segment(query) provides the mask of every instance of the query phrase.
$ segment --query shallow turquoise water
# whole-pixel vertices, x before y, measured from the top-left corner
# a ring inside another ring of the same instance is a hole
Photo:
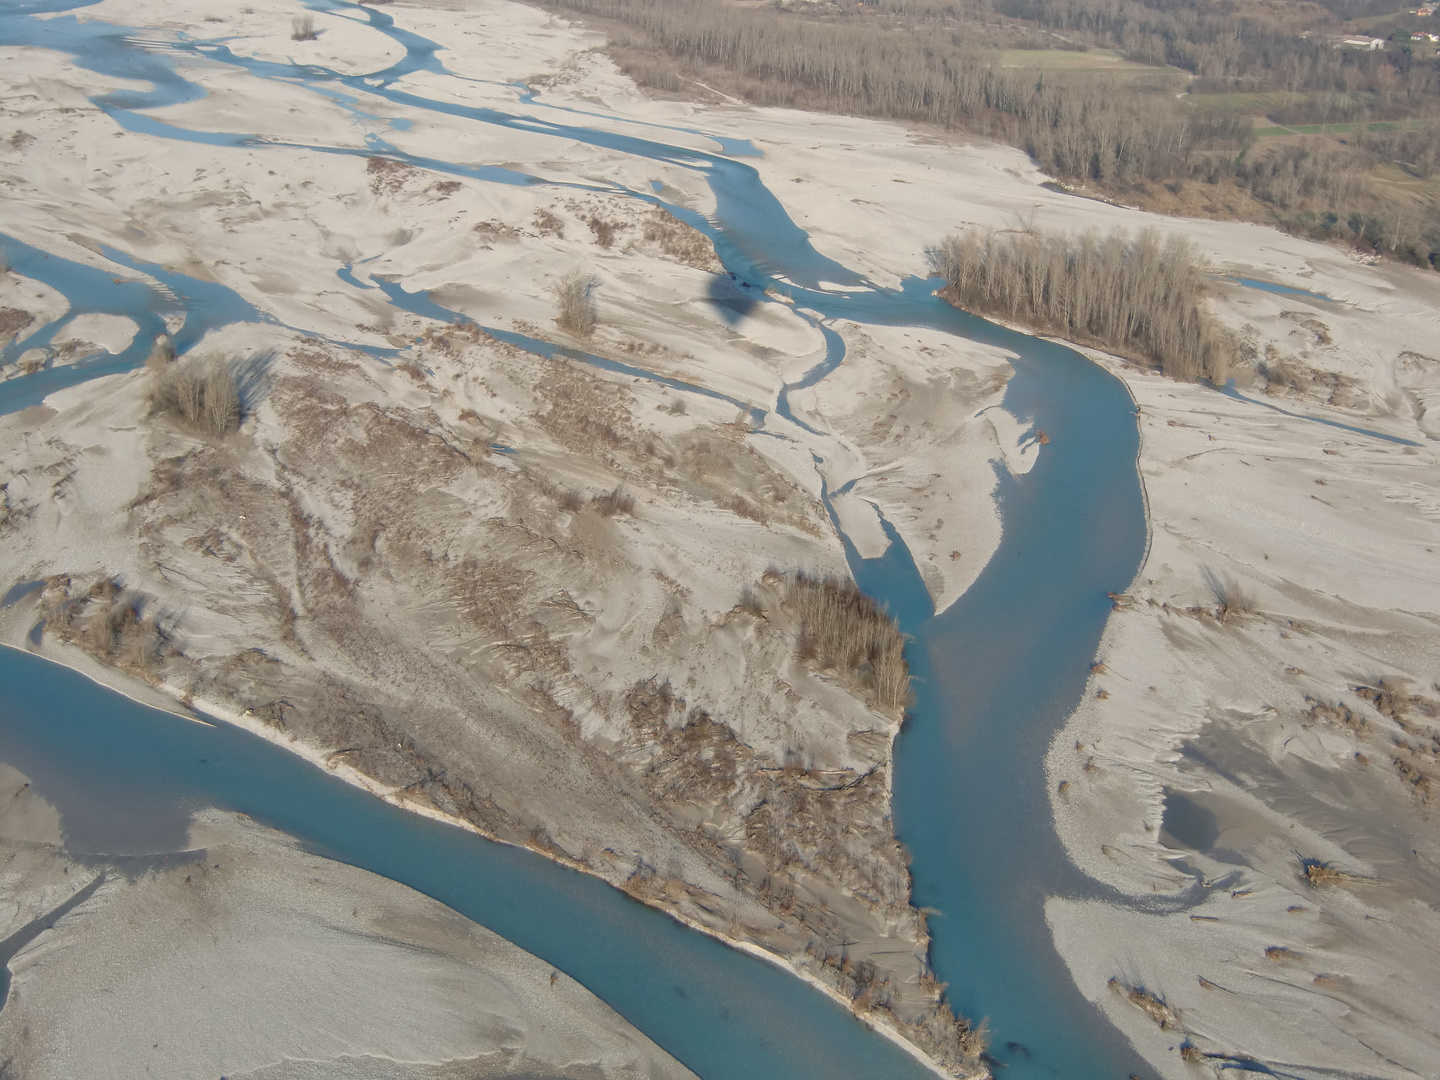
[[[900,836],[914,853],[915,902],[935,908],[933,964],[960,1012],[993,1023],[996,1061],[1009,1077],[1116,1077],[1143,1070],[1123,1039],[1075,989],[1051,945],[1041,908],[1045,895],[1095,893],[1066,860],[1051,826],[1041,764],[1048,742],[1078,699],[1110,608],[1106,592],[1126,589],[1144,551],[1145,525],[1135,461],[1138,439],[1132,404],[1121,383],[1071,350],[993,326],[934,299],[935,282],[917,276],[888,291],[815,250],[752,166],[728,156],[511,112],[431,100],[394,85],[409,71],[444,71],[436,44],[403,31],[383,12],[319,0],[312,7],[348,11],[406,46],[402,62],[364,78],[234,57],[222,42],[181,41],[160,52],[135,49],[123,29],[26,14],[75,7],[65,3],[0,5],[0,43],[24,42],[65,51],[94,70],[147,79],[154,89],[97,98],[122,129],[164,139],[265,147],[279,156],[295,147],[178,128],[134,113],[204,94],[174,71],[173,59],[200,56],[265,79],[287,79],[346,104],[364,94],[490,126],[527,130],[697,171],[716,195],[713,219],[673,205],[672,212],[711,236],[730,277],[712,291],[722,315],[738,319],[770,289],[786,293],[806,318],[931,327],[1010,349],[1018,355],[1005,407],[1048,432],[1051,441],[1028,476],[1000,476],[1003,545],[977,582],[953,608],[936,618],[909,553],[887,522],[892,544],[883,559],[862,560],[846,546],[858,584],[890,607],[910,635],[918,702],[897,747],[895,817]],[[923,1074],[918,1064],[789,975],[682,928],[608,887],[540,859],[392,810],[262,741],[227,727],[203,728],[140,707],[31,657],[2,652],[0,667],[0,756],[24,770],[74,818],[110,826],[109,849],[155,828],[178,844],[186,808],[207,803],[243,810],[330,855],[404,882],[453,906],[573,975],[707,1080],[746,1077],[909,1077]],[[114,251],[115,264],[160,279],[163,290],[136,283],[123,295],[101,285],[90,268],[56,270],[51,281],[82,310],[111,310],[142,318],[143,340],[164,313],[185,312],[184,344],[227,322],[266,319],[228,289],[215,292]],[[545,179],[502,168],[411,157],[372,133],[361,148],[314,148],[357,157],[381,154],[489,183],[548,184]],[[0,385],[0,414],[56,388],[34,376]],[[453,315],[398,282],[376,282],[398,306],[447,319]],[[844,341],[822,321],[827,355],[799,385],[810,385],[844,362]],[[122,357],[52,380],[90,377],[139,362],[139,344]],[[522,349],[608,365],[608,361],[515,336]],[[667,207],[659,192],[599,187]],[[731,400],[763,424],[770,404]],[[724,397],[713,390],[668,380],[674,390]],[[729,154],[754,155],[753,146],[716,141]],[[792,419],[783,392],[773,411]],[[349,285],[363,287],[345,267],[335,268]]]

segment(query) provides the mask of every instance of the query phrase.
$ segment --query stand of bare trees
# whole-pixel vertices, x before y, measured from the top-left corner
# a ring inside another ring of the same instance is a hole
[[[1250,124],[1233,116],[1185,117],[1175,106],[1173,78],[1123,89],[1109,79],[1037,79],[1034,73],[1004,68],[962,33],[940,32],[925,24],[878,33],[864,22],[817,20],[705,0],[551,0],[556,7],[610,20],[611,40],[627,70],[642,81],[671,91],[684,88],[653,56],[657,50],[704,74],[712,67],[742,77],[737,89],[756,104],[797,106],[924,122],[971,130],[1023,146],[1059,176],[1105,181],[1128,177],[1159,179],[1189,172],[1199,152],[1219,148],[1231,159],[1245,146]]]
[[[788,579],[784,604],[797,616],[801,629],[798,651],[801,658],[855,680],[867,691],[874,705],[887,712],[900,713],[910,702],[910,674],[904,654],[904,639],[894,620],[851,582],[832,579],[818,579],[799,573]]]
[[[591,275],[577,271],[564,276],[555,287],[557,310],[556,322],[564,330],[578,338],[588,338],[594,331],[597,319],[594,291],[597,285],[596,279]]]
[[[1119,229],[1101,237],[1091,231],[1075,237],[1034,231],[1002,234],[991,230],[951,236],[929,252],[933,266],[946,280],[945,297],[959,307],[1020,322],[1077,341],[1095,343],[1112,352],[1149,363],[1169,377],[1190,381],[1201,377],[1222,381],[1232,353],[1228,339],[1203,308],[1204,278],[1191,245],[1176,235],[1164,240],[1150,229],[1132,237]]]
[[[148,393],[153,411],[171,414],[189,426],[210,437],[220,438],[238,429],[240,422],[240,399],[235,375],[224,361],[218,359],[176,361],[174,347],[167,335],[157,339],[147,362],[149,384]]]
[[[1423,180],[1440,160],[1440,64],[1407,54],[1336,49],[1278,24],[1254,24],[1213,0],[1176,5],[1160,0],[876,0],[872,3],[800,3],[754,6],[715,0],[538,0],[596,22],[609,33],[611,53],[632,78],[655,89],[686,94],[703,82],[762,105],[781,105],[918,122],[974,132],[1024,149],[1057,179],[1098,187],[1144,205],[1173,192],[1165,210],[1258,218],[1303,234],[1342,241],[1424,265],[1440,258],[1440,206],[1395,185],[1373,182],[1372,171],[1397,165]],[[1209,90],[1282,91],[1296,100],[1290,106],[1322,124],[1404,116],[1411,130],[1310,136],[1291,145],[1257,147],[1248,116],[1186,105],[1175,96],[1185,85],[1176,68],[1192,72]],[[1124,78],[1007,66],[995,46],[1020,44],[1076,49],[1112,44],[1131,59],[1173,68]],[[999,17],[1025,19],[1034,41],[1017,40],[1018,25]]]

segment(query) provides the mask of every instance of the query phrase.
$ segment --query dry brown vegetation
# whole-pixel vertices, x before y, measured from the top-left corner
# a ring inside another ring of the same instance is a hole
[[[556,238],[564,238],[564,225],[560,218],[550,211],[542,208],[537,210],[533,219],[533,223],[538,232],[542,235],[552,236]]]
[[[2,307],[0,311],[0,343],[7,343],[16,335],[33,321],[33,317],[26,311],[16,308]]]
[[[632,516],[635,508],[635,498],[627,492],[623,484],[617,486],[609,492],[591,499],[590,504],[602,515],[606,517],[612,517],[622,514]]]
[[[653,207],[651,211],[642,221],[644,239],[657,246],[668,257],[689,266],[712,272],[720,272],[723,268],[708,237],[677,219],[660,207]]]
[[[1393,772],[1422,806],[1430,804],[1440,786],[1440,705],[1435,699],[1413,692],[1394,680],[1382,678],[1374,686],[1359,685],[1354,692],[1391,724],[1375,724],[1344,703],[1326,703],[1306,698],[1310,705],[1301,716],[1309,722],[1320,723],[1349,735],[1378,758],[1388,758]],[[1365,765],[1372,761],[1369,754],[1357,749],[1353,756],[1357,763]]]
[[[1117,977],[1112,977],[1107,984],[1109,988],[1118,993],[1152,1019],[1165,1031],[1179,1026],[1179,1016],[1176,1010],[1166,1002],[1163,997],[1141,986],[1133,986],[1125,983]]]
[[[580,271],[575,271],[563,277],[555,287],[557,306],[556,324],[563,330],[578,338],[589,338],[594,331],[598,317],[594,296],[594,292],[598,284],[594,276]]]
[[[152,412],[171,415],[198,432],[212,438],[220,438],[238,429],[240,422],[240,401],[235,375],[222,359],[173,361],[173,346],[168,345],[168,337],[158,340],[147,364],[149,384],[148,393]]]
[[[375,156],[367,159],[366,170],[369,177],[372,193],[376,195],[393,195],[399,191],[410,177],[419,171],[407,163],[393,159]]]
[[[475,224],[473,228],[483,248],[488,248],[497,242],[510,242],[518,239],[521,234],[519,230],[514,227],[494,219]]]
[[[809,888],[817,880],[840,880],[864,903],[900,918],[908,909],[908,877],[900,848],[890,840],[875,844],[873,831],[853,826],[887,815],[889,795],[883,766],[862,774],[850,769],[820,770],[792,755],[777,763],[739,740],[725,721],[682,699],[668,682],[654,678],[636,683],[624,698],[632,725],[623,752],[657,806],[679,808],[683,816],[693,815],[695,807],[729,806],[743,817],[743,842],[716,852],[734,859],[735,888],[752,894],[785,925],[810,938],[804,952],[816,963],[811,970],[850,1002],[857,1013],[887,1020],[943,1064],[970,1074],[985,1049],[986,1032],[955,1016],[932,977],[927,1008],[902,1004],[889,975],[870,959],[853,954],[832,913]],[[662,876],[642,861],[624,884],[630,895],[652,902],[690,890],[683,882]],[[758,937],[741,925],[728,929],[735,938]],[[765,604],[755,590],[749,590],[750,602],[758,612]],[[756,874],[755,858],[763,863],[763,873]]]
[[[1391,766],[1421,805],[1428,805],[1440,787],[1440,712],[1440,702],[1420,694],[1412,693],[1392,680],[1381,678],[1375,686],[1358,686],[1355,693],[1397,726],[1401,734],[1391,739]]]
[[[1202,571],[1202,576],[1217,605],[1217,619],[1223,626],[1231,617],[1253,613],[1255,609],[1255,604],[1241,584],[1231,577],[1218,574],[1207,566]]]
[[[87,587],[80,584],[67,574],[46,579],[40,602],[46,631],[62,641],[75,643],[102,661],[147,680],[154,680],[171,649],[168,632],[152,612],[146,598],[125,588],[117,579],[103,574]]]
[[[865,595],[852,583],[831,578],[817,579],[801,573],[788,578],[784,604],[796,617],[801,628],[797,647],[800,657],[821,669],[831,669],[864,688],[877,708],[896,714],[910,702],[909,667],[904,655],[904,639],[893,619],[869,597]]]
[[[313,15],[307,13],[292,17],[291,25],[292,30],[291,35],[292,40],[299,41],[315,40],[318,36]]]
[[[1302,874],[1307,883],[1315,887],[1373,883],[1369,879],[1356,875],[1323,861],[1311,859],[1302,859]]]
[[[596,244],[601,247],[607,249],[612,247],[616,236],[624,227],[616,222],[601,218],[597,215],[591,215],[586,222],[594,236]]]
[[[944,296],[956,305],[975,312],[1002,316],[1149,363],[1171,378],[1223,380],[1231,354],[1230,342],[1203,308],[1204,276],[1197,267],[1194,247],[1176,235],[1164,241],[1151,229],[1132,237],[1121,229],[1102,236],[1087,232],[1077,237],[1033,231],[1003,234],[988,230],[951,236],[930,252],[933,267],[947,282]]]

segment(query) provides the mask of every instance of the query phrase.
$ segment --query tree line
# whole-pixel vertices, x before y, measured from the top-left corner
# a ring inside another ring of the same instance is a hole
[[[1152,229],[1131,236],[1122,230],[1073,236],[1035,231],[1002,233],[976,230],[948,237],[929,252],[933,269],[947,281],[942,296],[964,310],[1005,318],[1076,341],[1094,343],[1111,352],[1145,363],[1170,377],[1190,381],[1200,378],[1224,381],[1232,356],[1230,339],[1204,308],[1205,280],[1192,245],[1177,235],[1164,240]]]
[[[789,106],[923,123],[972,132],[1025,149],[1050,175],[1145,204],[1162,184],[1180,197],[1186,184],[1209,185],[1180,208],[1266,219],[1293,231],[1373,248],[1422,265],[1440,259],[1440,211],[1431,200],[1371,180],[1376,166],[1398,167],[1424,178],[1440,156],[1440,118],[1418,128],[1266,145],[1257,141],[1248,118],[1234,113],[1193,109],[1176,99],[1184,83],[1177,71],[1118,78],[1004,66],[969,19],[1001,9],[1025,15],[1076,47],[1085,47],[1074,35],[1129,43],[1136,59],[1149,55],[1135,42],[1150,34],[1164,41],[1154,60],[1264,88],[1325,88],[1334,113],[1376,108],[1380,86],[1410,102],[1412,112],[1438,102],[1435,63],[1416,65],[1405,83],[1387,54],[1346,51],[1236,19],[1204,0],[1184,6],[1126,0],[992,0],[922,0],[880,0],[865,4],[802,4],[797,9],[742,7],[717,0],[548,0],[549,6],[601,21],[610,35],[612,56],[641,84],[670,92],[691,92],[697,80],[763,105]],[[1217,67],[1198,60],[1201,45],[1235,53]]]

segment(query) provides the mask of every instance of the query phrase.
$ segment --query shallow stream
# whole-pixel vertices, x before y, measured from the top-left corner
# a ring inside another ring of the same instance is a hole
[[[659,190],[595,187],[666,207],[712,238],[735,287],[758,304],[786,294],[807,318],[940,329],[1015,352],[1004,408],[1045,431],[1051,441],[1029,474],[1000,476],[1001,547],[973,586],[937,618],[912,560],[895,529],[884,558],[863,561],[846,542],[861,588],[888,604],[912,639],[917,704],[896,749],[895,814],[901,840],[914,852],[915,902],[933,909],[933,964],[959,1012],[988,1020],[1005,1077],[1117,1078],[1144,1070],[1125,1040],[1078,992],[1049,939],[1042,904],[1047,896],[1096,891],[1068,862],[1052,827],[1042,763],[1049,742],[1082,693],[1110,608],[1106,593],[1127,589],[1145,551],[1134,405],[1120,382],[1070,349],[1001,328],[948,307],[921,277],[886,290],[818,252],[745,159],[758,153],[742,140],[717,140],[713,154],[584,126],[600,113],[572,113],[563,123],[532,116],[563,113],[518,87],[515,113],[434,101],[395,85],[417,70],[444,73],[439,46],[396,27],[384,11],[316,0],[315,8],[367,22],[405,47],[405,59],[378,73],[349,77],[314,67],[237,58],[222,42],[163,38],[66,14],[84,4],[23,0],[0,7],[0,45],[28,44],[69,53],[80,66],[149,83],[94,99],[126,131],[224,146],[293,147],[229,134],[189,131],[133,110],[151,110],[203,96],[176,65],[202,57],[258,78],[300,83],[374,121],[366,147],[305,148],[362,157],[379,154],[490,183],[544,184],[548,181],[512,170],[415,158],[394,150],[378,129],[389,123],[358,110],[360,94],[487,124],[554,136],[701,172],[715,194],[711,219],[661,199]],[[904,1078],[928,1075],[913,1059],[794,977],[674,923],[607,886],[526,853],[392,809],[270,744],[221,723],[215,727],[149,710],[35,657],[0,649],[0,758],[29,775],[38,790],[61,809],[72,847],[121,854],[183,847],[185,815],[199,804],[243,810],[323,853],[395,879],[437,898],[571,974],[706,1080]],[[0,384],[0,415],[38,402],[54,390],[140,363],[145,347],[168,316],[183,349],[209,330],[234,322],[273,321],[224,287],[183,277],[109,250],[126,281],[0,237],[15,268],[62,291],[71,300],[66,318],[89,311],[124,314],[137,321],[137,343],[120,355],[35,373]],[[454,317],[425,295],[376,281],[394,305],[437,318]],[[802,438],[784,392],[775,403],[738,402],[760,427],[773,412]],[[844,341],[827,326],[825,359],[797,385],[811,385],[844,362]],[[517,335],[506,338],[532,352],[613,367],[609,361]],[[724,397],[714,391],[623,366],[678,391]],[[7,360],[53,336],[55,323],[6,349]],[[366,287],[347,266],[335,272],[354,287]]]

